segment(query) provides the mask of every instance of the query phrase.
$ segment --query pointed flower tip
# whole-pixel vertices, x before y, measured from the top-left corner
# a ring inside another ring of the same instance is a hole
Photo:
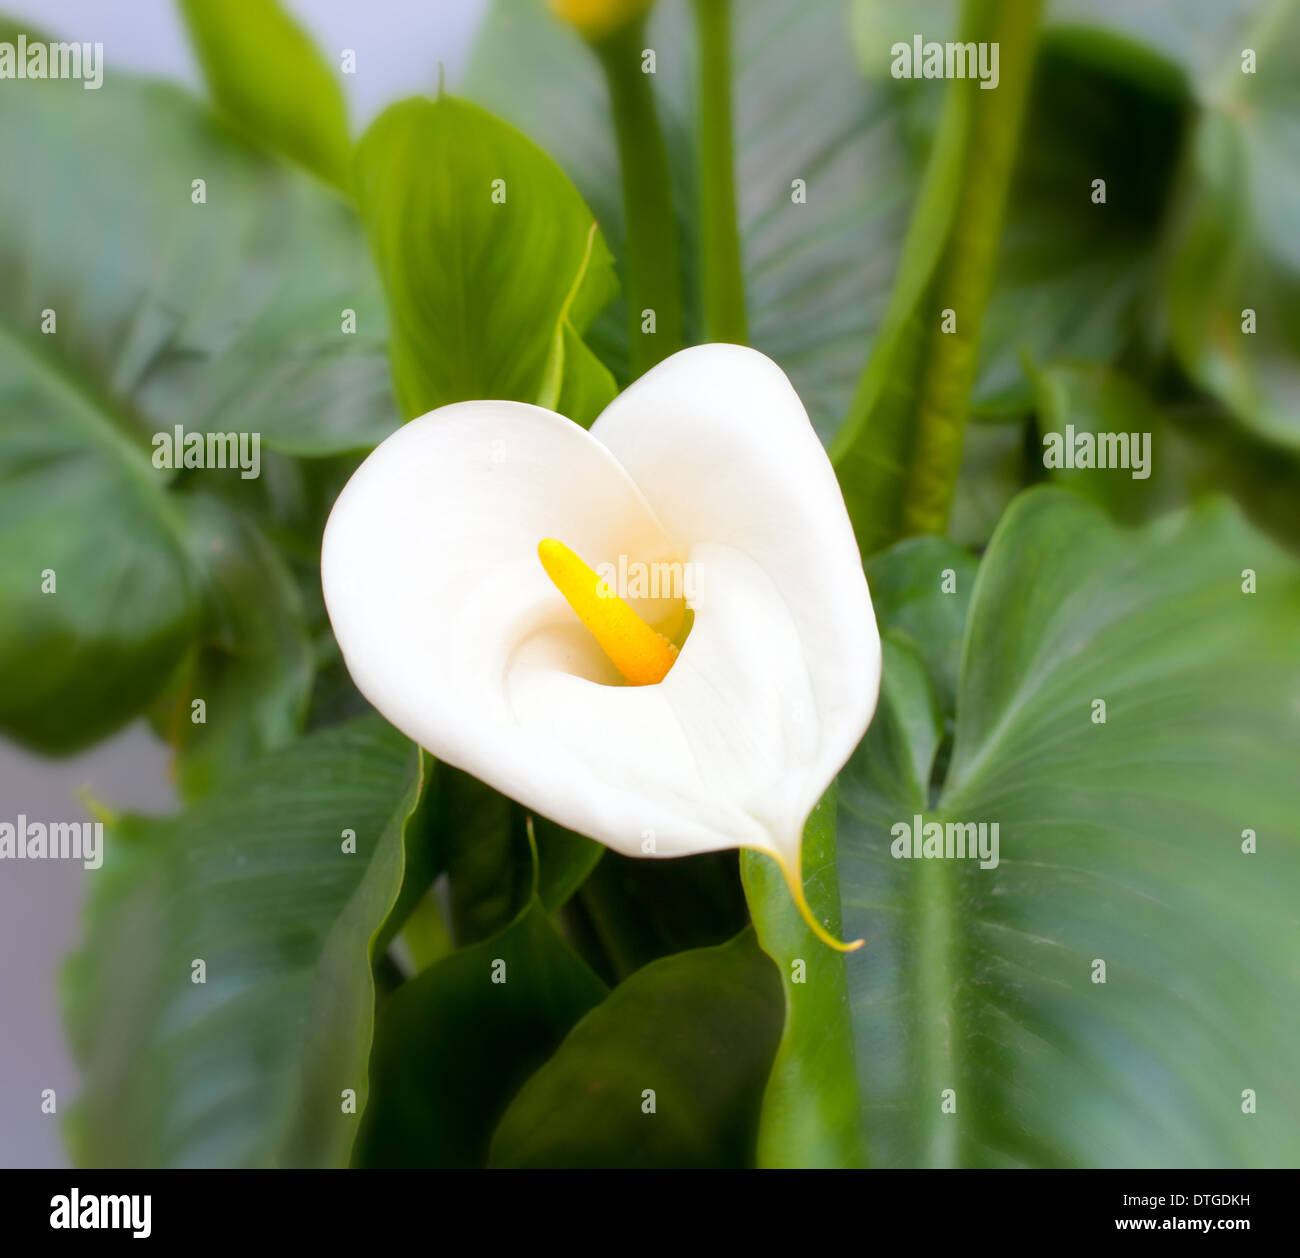
[[[796,906],[808,927],[820,941],[835,950],[844,953],[855,952],[867,942],[862,938],[849,942],[838,940],[817,920],[805,896],[801,876],[797,870],[782,860],[780,864]]]

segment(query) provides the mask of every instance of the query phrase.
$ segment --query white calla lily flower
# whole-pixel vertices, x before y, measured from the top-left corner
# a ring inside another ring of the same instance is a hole
[[[776,858],[801,909],[819,936],[840,947],[810,914],[803,895],[800,856],[805,820],[863,735],[877,703],[881,647],[856,542],[834,473],[793,386],[773,362],[749,348],[718,344],[684,350],[656,366],[611,403],[588,432],[557,413],[513,401],[475,401],[448,405],[410,422],[383,442],[358,469],[336,502],[323,537],[322,578],[326,605],[346,664],[359,690],[390,722],[432,753],[554,821],[630,856],[674,856],[744,846]]]

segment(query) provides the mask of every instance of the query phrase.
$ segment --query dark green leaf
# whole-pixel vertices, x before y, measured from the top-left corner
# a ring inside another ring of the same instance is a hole
[[[1300,548],[1300,520],[1294,507],[1300,490],[1300,453],[1281,451],[1231,423],[1213,407],[1157,403],[1150,394],[1120,372],[1108,368],[1061,365],[1034,371],[1038,400],[1039,458],[1045,457],[1048,433],[1073,440],[1077,462],[1082,434],[1127,434],[1131,464],[1135,434],[1139,442],[1150,436],[1148,475],[1134,478],[1133,468],[1052,468],[1049,478],[1099,503],[1116,521],[1142,523],[1173,507],[1213,492],[1230,492],[1251,520],[1296,550]]]
[[[166,685],[198,624],[199,596],[187,559],[184,521],[145,452],[122,435],[62,369],[9,327],[0,323],[0,603],[5,609],[0,621],[0,728],[45,752],[65,751],[95,741],[144,708]]]
[[[152,466],[151,457],[175,428],[256,434],[265,445],[313,454],[372,445],[395,425],[387,376],[382,302],[355,218],[339,199],[302,174],[279,168],[240,147],[180,90],[114,73],[92,94],[75,81],[36,82],[0,100],[0,150],[20,177],[0,182],[0,540],[0,597],[8,611],[0,635],[0,668],[9,681],[0,703],[0,727],[39,748],[63,751],[97,739],[148,706],[172,676],[200,621],[203,574],[192,571],[186,556],[197,544],[170,492],[181,481],[241,481],[240,469],[173,470]],[[355,309],[361,331],[354,337],[339,333],[343,308]],[[206,179],[206,204],[190,200],[194,178]],[[53,570],[56,594],[41,593],[45,569]],[[93,189],[94,230],[87,230],[87,188]]]
[[[729,944],[672,955],[646,966],[619,986],[575,1027],[549,1061],[524,1085],[505,1114],[492,1141],[491,1162],[495,1166],[638,1167],[720,1167],[753,1164],[760,1100],[782,1029],[781,981],[748,929]]]
[[[888,641],[882,704],[866,739],[840,778],[839,862],[846,930],[873,941],[849,961],[869,1157],[874,1164],[1186,1165],[1290,1165],[1300,1153],[1290,1115],[1300,1101],[1286,1048],[1299,1034],[1293,957],[1300,945],[1290,889],[1300,875],[1293,746],[1298,732],[1300,576],[1296,566],[1222,503],[1160,520],[1134,534],[1111,526],[1097,508],[1062,490],[1034,490],[1013,505],[983,560],[967,625],[952,763],[934,811],[924,806],[939,728],[916,655]],[[891,857],[891,827],[921,813],[927,821],[999,824],[999,864]],[[956,1113],[941,1112],[942,1090],[955,1090]],[[1258,1113],[1242,1112],[1246,1088],[1258,1097]],[[1258,593],[1242,592],[1244,569],[1253,570]],[[1258,854],[1243,852],[1246,830],[1257,835]],[[1106,983],[1093,981],[1097,960],[1107,963]]]
[[[607,850],[601,845],[542,817],[533,817],[534,833],[538,851],[539,869],[538,898],[549,911],[554,912],[564,905],[580,888]]]
[[[453,935],[460,946],[476,943],[505,929],[535,896],[549,912],[559,909],[582,884],[605,850],[598,844],[541,818],[534,818],[532,844],[528,836],[529,815],[521,806],[464,772],[443,763],[434,772],[429,794],[432,822],[449,879]],[[537,866],[534,889],[534,861]]]
[[[978,564],[968,552],[950,542],[931,536],[906,539],[871,559],[865,570],[879,626],[920,655],[932,680],[941,709],[950,718],[956,707],[962,637]]]
[[[632,859],[611,851],[606,852],[583,886],[575,904],[581,919],[597,940],[603,958],[593,957],[593,964],[605,963],[600,972],[612,982],[620,980],[653,960],[678,951],[720,944],[734,936],[749,919],[738,873],[738,857],[736,852],[718,852],[665,860]]]
[[[177,752],[176,773],[182,793],[191,798],[205,793],[234,769],[292,740],[302,729],[313,678],[313,658],[297,587],[281,557],[250,523],[213,498],[197,497],[180,502],[186,513],[186,536],[193,569],[200,583],[204,617],[197,641],[171,689],[160,724]],[[196,721],[195,703],[201,700],[203,721]]]
[[[553,1053],[572,1026],[605,996],[605,987],[559,936],[540,902],[534,900],[504,931],[442,959],[402,987],[380,1007],[372,1067],[373,1089],[356,1155],[363,1166],[472,1167],[485,1165],[493,1129],[517,1090]]]
[[[419,793],[419,757],[412,745],[374,717],[305,739],[249,767],[222,790],[177,818],[127,818],[110,828],[103,870],[95,874],[86,940],[65,974],[68,1032],[86,1084],[69,1123],[69,1139],[79,1163],[104,1166],[239,1166],[346,1163],[359,1118],[343,1111],[343,1088],[355,1089],[358,1114],[365,1105],[373,1003],[371,965],[397,900],[409,858],[420,867],[417,832],[405,832]],[[196,960],[206,964],[206,983],[192,982]],[[348,831],[355,834],[355,854],[343,850]]]
[[[396,426],[385,348],[386,330],[382,295],[353,210],[318,181],[247,150],[181,89],[112,72],[94,94],[69,81],[38,82],[0,100],[0,148],[23,177],[0,183],[0,389],[9,392],[22,378],[21,359],[33,359],[37,386],[57,400],[59,384],[76,391],[102,421],[149,454],[152,435],[173,429],[260,433],[262,446],[311,456],[370,447]],[[41,334],[43,309],[57,314],[57,333]],[[87,230],[86,188],[94,188],[94,230]],[[356,334],[342,332],[345,309],[356,312]],[[205,180],[205,204],[192,201],[194,179]],[[5,402],[5,412],[32,411],[35,398],[21,404]]]

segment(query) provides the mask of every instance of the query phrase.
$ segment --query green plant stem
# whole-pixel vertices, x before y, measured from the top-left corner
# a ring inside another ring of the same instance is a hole
[[[951,861],[919,861],[915,890],[908,909],[915,943],[916,1009],[917,1022],[916,1087],[916,1113],[922,1116],[922,1165],[939,1168],[959,1166],[959,1127],[953,1115],[941,1111],[941,1097],[952,1089],[960,1106],[969,1102],[963,1078],[959,1077],[960,1062],[953,1047],[960,1042],[960,1011],[955,996],[957,889]]]
[[[656,112],[651,76],[642,72],[644,22],[636,22],[596,46],[609,89],[619,153],[626,225],[626,294],[628,303],[632,378],[638,377],[657,362],[683,347],[683,320],[680,259],[667,149]],[[642,332],[644,311],[654,311],[655,332]]]
[[[747,333],[741,248],[737,225],[732,113],[731,0],[695,0],[699,54],[698,111],[698,178],[700,217],[700,271],[707,332],[710,340],[745,344]]]
[[[976,374],[981,326],[995,271],[1001,230],[1034,63],[1041,0],[965,0],[961,42],[987,43],[1000,49],[999,86],[987,90],[972,78],[952,80],[904,248],[889,308],[845,422],[831,451],[863,554],[868,555],[905,535],[945,532],[960,466],[970,393]],[[945,330],[945,311],[955,323]]]
[[[786,1006],[784,1031],[765,1091],[757,1142],[757,1163],[764,1168],[849,1168],[867,1165],[860,1127],[860,1108],[845,956],[817,939],[794,905],[783,874],[770,856],[747,850],[741,857],[742,880],[760,945],[776,964],[781,974]],[[804,882],[809,903],[832,934],[840,934],[842,923],[836,861],[837,797],[833,783],[805,825],[802,854]],[[796,964],[804,970],[796,978]]]
[[[1000,46],[1002,82],[989,95],[999,98],[993,102],[979,101],[983,89],[976,89],[969,113],[959,196],[936,295],[936,308],[958,311],[958,331],[950,335],[931,331],[935,369],[927,373],[917,417],[914,475],[904,505],[903,526],[906,533],[944,533],[960,468],[969,394],[975,378],[982,316],[992,284],[1003,217],[1014,165],[1036,42],[1040,0],[1002,4],[992,28],[983,38]],[[978,0],[967,0],[967,15],[978,6]],[[969,93],[973,85],[967,82],[954,86]]]

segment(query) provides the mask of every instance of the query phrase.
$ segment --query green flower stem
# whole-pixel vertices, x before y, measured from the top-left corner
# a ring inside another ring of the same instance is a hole
[[[699,52],[698,175],[701,238],[700,257],[703,296],[707,333],[711,340],[746,344],[747,334],[741,249],[737,227],[732,108],[731,27],[731,0],[695,0]]]
[[[1037,37],[1040,0],[1001,4],[991,30],[979,32],[988,43],[997,43],[1001,51],[1001,82],[987,103],[977,98],[985,92],[976,88],[969,118],[959,196],[936,296],[935,310],[950,308],[958,312],[958,331],[951,335],[932,331],[934,368],[927,374],[917,416],[918,428],[913,478],[904,506],[903,523],[906,533],[944,533],[960,468],[969,394],[975,378],[982,315],[991,289],[1006,201],[1012,176]],[[967,27],[980,24],[973,14],[982,0],[966,0]],[[970,94],[970,82],[956,85]]]
[[[996,267],[1003,216],[1012,177],[1036,49],[1041,0],[965,0],[961,42],[994,44],[1000,49],[998,86],[988,90],[973,78],[955,79],[947,86],[943,112],[901,257],[890,304],[846,419],[831,451],[862,552],[866,556],[909,534],[945,532],[960,466],[970,393],[976,376],[981,326]]]
[[[771,857],[748,850],[741,857],[742,882],[759,942],[781,972],[786,1002],[785,1026],[763,1099],[757,1143],[757,1165],[766,1168],[840,1168],[865,1166],[866,1156],[859,1127],[860,1109],[845,955],[827,946],[811,931],[793,902],[783,874]],[[836,861],[836,788],[832,784],[805,825],[802,856],[804,884],[810,906],[831,933],[838,936],[842,927]]]
[[[684,345],[680,259],[667,149],[657,117],[651,77],[642,71],[645,24],[640,20],[595,46],[608,84],[619,152],[626,224],[626,296],[628,301],[632,375],[634,379]],[[654,310],[655,333],[642,332],[643,311]]]

